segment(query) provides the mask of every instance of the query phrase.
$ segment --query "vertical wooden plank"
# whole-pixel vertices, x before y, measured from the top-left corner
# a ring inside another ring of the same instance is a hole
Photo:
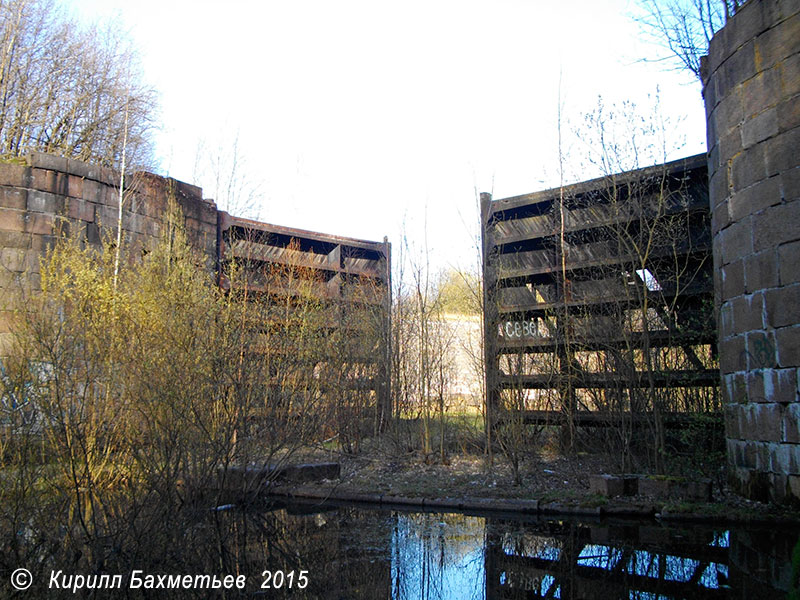
[[[481,215],[481,234],[483,289],[484,367],[485,371],[486,417],[487,436],[491,441],[491,435],[496,421],[499,405],[499,369],[497,351],[498,308],[496,295],[497,277],[497,270],[494,258],[493,224],[491,211],[492,197],[490,193],[480,193]]]
[[[231,224],[230,217],[228,213],[224,211],[217,211],[216,246],[216,263],[217,285],[224,289],[229,288],[229,283],[224,272],[224,258],[226,250],[225,246],[224,233],[230,228]]]
[[[391,245],[385,235],[383,241],[383,253],[384,271],[383,276],[385,288],[384,316],[383,323],[382,341],[384,345],[383,352],[383,361],[380,368],[381,386],[381,395],[378,400],[381,410],[379,425],[380,432],[384,430],[386,425],[393,417],[393,405],[391,391],[391,366],[392,352],[391,348],[392,330],[392,321],[391,317],[392,305],[391,251]]]

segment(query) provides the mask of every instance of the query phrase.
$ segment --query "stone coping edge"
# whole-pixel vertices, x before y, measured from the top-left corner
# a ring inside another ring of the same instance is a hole
[[[397,507],[427,509],[449,509],[463,511],[497,512],[525,514],[560,515],[591,517],[611,517],[652,518],[658,520],[681,521],[697,523],[734,524],[797,524],[800,519],[779,518],[739,517],[735,515],[716,515],[697,513],[670,512],[662,506],[651,504],[627,505],[611,505],[592,507],[575,506],[556,502],[541,502],[537,500],[469,497],[463,498],[432,498],[399,496],[391,494],[370,493],[305,486],[272,486],[264,492],[262,496],[285,499],[331,501]]]

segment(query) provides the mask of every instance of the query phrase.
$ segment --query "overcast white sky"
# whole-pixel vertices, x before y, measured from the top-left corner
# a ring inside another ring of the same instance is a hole
[[[642,103],[659,89],[663,111],[674,123],[669,131],[685,143],[671,158],[705,151],[704,113],[699,85],[686,76],[640,60],[659,51],[642,42],[638,26],[630,18],[636,3],[626,0],[402,0],[265,0],[259,1],[73,0],[77,13],[90,19],[117,16],[138,43],[148,80],[160,91],[162,129],[157,140],[162,174],[202,185],[193,175],[198,140],[205,139],[208,146],[230,145],[238,131],[239,149],[251,180],[262,182],[259,218],[278,224],[374,240],[387,236],[397,246],[404,222],[410,235],[419,245],[427,213],[428,242],[437,264],[458,263],[470,260],[469,232],[463,221],[475,219],[475,190],[493,192],[495,199],[535,191],[558,184],[557,120],[560,77],[564,109],[563,129],[567,134],[602,95],[606,104],[627,99]],[[581,170],[581,144],[565,134],[566,180],[575,181],[595,174]]]

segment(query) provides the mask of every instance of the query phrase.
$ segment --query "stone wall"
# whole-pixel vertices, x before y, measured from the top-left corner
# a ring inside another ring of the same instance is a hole
[[[155,245],[165,230],[168,199],[174,197],[183,212],[188,241],[205,257],[206,267],[218,275],[218,281],[223,288],[229,287],[225,266],[237,258],[246,267],[250,289],[273,298],[295,293],[289,286],[260,280],[276,266],[278,274],[295,267],[310,273],[320,297],[341,317],[366,304],[381,316],[383,330],[377,342],[379,351],[371,353],[361,361],[371,368],[369,381],[359,381],[360,388],[376,396],[382,409],[380,423],[391,414],[389,366],[390,362],[390,331],[391,249],[387,239],[380,243],[291,228],[239,218],[218,210],[213,201],[202,199],[202,188],[148,173],[138,173],[127,177],[122,226],[130,260],[135,260]],[[40,288],[40,261],[61,230],[77,231],[90,244],[100,247],[105,235],[115,241],[119,206],[119,174],[111,170],[46,154],[33,154],[20,164],[0,163],[0,359],[7,354],[11,344],[12,311],[16,290],[35,292]]]
[[[111,170],[47,154],[33,154],[27,157],[25,164],[0,163],[0,348],[5,347],[9,326],[6,303],[21,284],[35,291],[39,288],[39,260],[53,242],[57,228],[79,227],[89,244],[100,245],[102,232],[114,234],[118,220],[119,174]],[[152,248],[163,231],[168,195],[171,189],[184,214],[187,233],[191,242],[207,256],[210,269],[216,265],[218,212],[214,203],[202,199],[202,190],[195,186],[145,173],[138,173],[127,182],[133,191],[127,193],[123,213],[123,229],[126,242],[135,250]]]
[[[800,0],[749,0],[713,38],[704,67],[704,94],[708,124],[708,154],[716,299],[718,309],[720,366],[726,407],[726,427],[731,483],[751,498],[781,500],[800,498],[800,403],[798,399],[800,356],[800,91]]]

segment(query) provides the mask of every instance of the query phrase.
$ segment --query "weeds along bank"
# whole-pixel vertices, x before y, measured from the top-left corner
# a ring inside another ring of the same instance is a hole
[[[201,199],[199,189],[145,174],[123,196],[123,243],[117,250],[114,233],[119,197],[111,172],[46,156],[33,156],[26,165],[0,166],[2,199],[3,291],[2,421],[0,425],[0,527],[3,532],[3,567],[41,562],[41,557],[73,557],[81,567],[96,568],[111,561],[135,561],[144,550],[141,540],[153,541],[153,557],[169,550],[169,540],[187,536],[195,508],[206,510],[220,501],[227,465],[262,465],[288,459],[296,450],[332,437],[347,449],[357,448],[363,436],[380,427],[379,366],[371,357],[381,356],[384,309],[377,279],[357,278],[346,269],[368,271],[373,256],[359,258],[344,240],[307,233],[305,238],[284,241],[271,231],[235,220],[223,231],[214,204]],[[339,260],[327,265],[331,253]]]

